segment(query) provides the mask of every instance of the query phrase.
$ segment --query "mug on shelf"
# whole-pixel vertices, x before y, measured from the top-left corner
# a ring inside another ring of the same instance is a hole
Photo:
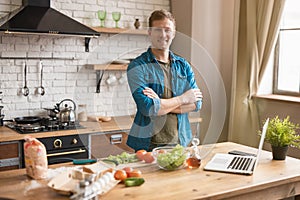
[[[108,80],[107,78],[106,82],[108,85],[112,85],[116,83],[117,81],[117,80],[116,76],[111,74],[110,76],[109,74]]]

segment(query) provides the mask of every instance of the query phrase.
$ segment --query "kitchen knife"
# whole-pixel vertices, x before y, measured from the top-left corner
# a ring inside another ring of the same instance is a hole
[[[95,163],[99,160],[97,159],[74,159],[73,162],[74,165],[79,165],[90,164]]]
[[[114,164],[116,167],[119,163],[117,161],[108,159],[101,159],[103,160],[99,159],[72,159],[73,164],[75,165],[79,165],[90,164],[95,163],[101,160],[102,161],[110,164]]]

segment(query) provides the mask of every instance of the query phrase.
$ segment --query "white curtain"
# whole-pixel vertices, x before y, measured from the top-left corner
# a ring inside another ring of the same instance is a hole
[[[231,141],[252,146],[256,146],[258,141],[257,132],[260,128],[259,125],[260,123],[255,103],[252,98],[256,93],[257,91],[271,53],[278,35],[279,24],[285,1],[286,0],[236,0],[236,5],[235,44],[235,48],[232,90],[231,107],[228,139]]]

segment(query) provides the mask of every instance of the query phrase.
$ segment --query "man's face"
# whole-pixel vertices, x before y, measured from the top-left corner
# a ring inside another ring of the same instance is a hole
[[[152,46],[152,48],[155,48],[164,50],[168,50],[172,42],[172,41],[175,36],[175,27],[173,22],[166,18],[167,19],[153,21],[152,24],[152,26],[149,30],[149,34]]]

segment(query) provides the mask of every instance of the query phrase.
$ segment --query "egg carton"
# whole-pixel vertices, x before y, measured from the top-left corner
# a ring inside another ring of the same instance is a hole
[[[79,200],[97,199],[98,195],[102,195],[106,193],[114,187],[120,182],[114,178],[115,169],[109,168],[100,168],[103,170],[97,171],[89,171],[87,172],[85,167],[81,168],[69,169],[59,174],[53,178],[48,182],[48,186],[57,192],[64,195],[69,195],[70,199]]]

